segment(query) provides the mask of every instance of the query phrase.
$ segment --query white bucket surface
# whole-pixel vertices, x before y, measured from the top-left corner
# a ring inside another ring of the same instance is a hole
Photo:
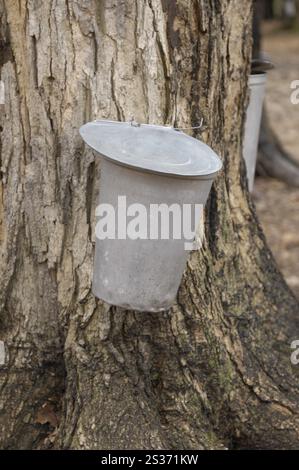
[[[255,74],[250,76],[249,80],[250,96],[249,104],[247,109],[245,126],[245,130],[243,146],[243,155],[246,165],[249,190],[253,190],[255,175],[260,129],[264,99],[266,82],[266,74]]]
[[[80,132],[84,140],[104,157],[102,161],[99,202],[101,207],[113,208],[116,215],[114,224],[110,225],[116,236],[111,238],[96,238],[94,269],[92,290],[95,296],[110,304],[133,310],[153,312],[170,308],[174,304],[189,253],[186,249],[184,237],[175,238],[170,226],[169,237],[164,238],[160,235],[163,231],[161,216],[154,221],[150,207],[163,205],[169,209],[174,203],[182,214],[184,205],[206,204],[213,180],[222,166],[221,161],[213,151],[203,143],[171,128],[147,125],[133,126],[129,123],[116,123],[98,121],[81,127]],[[149,236],[132,239],[123,232],[121,222],[117,215],[127,213],[129,206],[133,211],[141,205],[146,214],[146,229],[148,236],[153,223],[157,226],[158,238]],[[194,217],[194,226],[200,223],[200,214]],[[127,207],[120,210],[120,197]]]

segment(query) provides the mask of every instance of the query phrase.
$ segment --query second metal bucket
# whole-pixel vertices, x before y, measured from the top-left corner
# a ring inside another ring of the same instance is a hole
[[[249,190],[252,191],[254,184],[259,138],[261,122],[266,82],[266,75],[264,72],[259,74],[252,74],[249,79],[250,97],[249,104],[247,109],[243,147],[243,155],[246,165]]]

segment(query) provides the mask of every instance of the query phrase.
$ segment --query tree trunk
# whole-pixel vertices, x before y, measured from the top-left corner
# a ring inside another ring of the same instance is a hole
[[[82,1],[0,0],[1,78],[5,85],[5,106],[1,113],[1,295],[0,436],[2,448],[23,448],[130,449],[297,448],[299,435],[298,371],[290,362],[290,345],[299,328],[298,304],[283,280],[268,249],[247,190],[241,140],[247,97],[246,79],[250,66],[252,4],[246,0],[209,1],[204,0]],[[110,306],[94,298],[90,291],[94,240],[94,209],[99,188],[100,164],[78,135],[79,125],[95,118],[129,120],[133,115],[136,121],[181,126],[196,125],[203,116],[204,126],[201,136],[224,160],[224,169],[213,188],[206,212],[206,235],[202,251],[192,253],[179,291],[177,305],[165,313],[138,313]]]

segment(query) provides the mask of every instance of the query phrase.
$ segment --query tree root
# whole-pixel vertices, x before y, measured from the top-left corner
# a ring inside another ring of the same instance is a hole
[[[285,150],[271,128],[269,122],[266,111],[264,110],[262,121],[259,145],[259,152],[257,166],[257,174],[263,176],[267,176],[278,179],[286,183],[290,186],[299,187],[299,165]]]

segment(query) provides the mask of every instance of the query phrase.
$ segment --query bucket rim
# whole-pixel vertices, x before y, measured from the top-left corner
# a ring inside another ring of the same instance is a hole
[[[263,73],[258,73],[250,74],[249,77],[249,85],[252,86],[256,86],[263,85],[266,83],[267,79],[267,73],[261,72]]]

